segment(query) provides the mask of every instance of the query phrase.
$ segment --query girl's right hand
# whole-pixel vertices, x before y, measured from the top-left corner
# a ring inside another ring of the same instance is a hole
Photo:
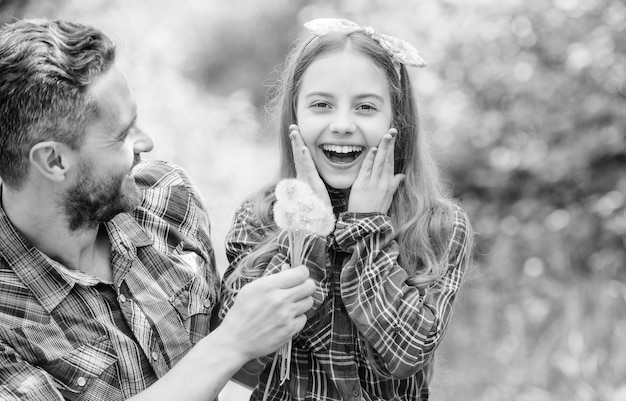
[[[309,184],[315,194],[327,205],[332,206],[328,192],[324,183],[319,174],[313,161],[309,150],[305,144],[300,133],[297,125],[293,124],[289,126],[290,133],[290,137],[297,177],[296,178]]]

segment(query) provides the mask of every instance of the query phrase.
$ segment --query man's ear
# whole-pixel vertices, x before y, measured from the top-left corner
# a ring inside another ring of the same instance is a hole
[[[32,166],[38,170],[41,175],[52,181],[60,181],[64,180],[68,171],[72,164],[72,158],[70,155],[71,151],[67,145],[54,141],[46,141],[38,143],[31,148],[29,158]]]

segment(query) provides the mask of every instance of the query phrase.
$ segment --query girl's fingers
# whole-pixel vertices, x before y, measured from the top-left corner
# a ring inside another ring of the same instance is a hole
[[[388,148],[386,152],[384,165],[382,173],[383,177],[390,177],[394,175],[394,154],[397,131],[395,128],[392,128],[388,131],[391,138],[388,143]]]
[[[310,151],[304,142],[297,126],[292,124],[290,127],[290,137],[297,179],[301,180],[309,184],[318,197],[327,204],[331,205],[330,199],[326,188],[317,170]]]
[[[300,176],[305,173],[304,169],[305,161],[303,155],[303,149],[305,146],[298,129],[297,125],[290,125],[290,138],[296,171],[297,175]]]
[[[393,176],[394,158],[394,152],[395,136],[397,132],[394,128],[391,128],[388,133],[384,135],[381,139],[377,156],[374,162],[374,166],[371,179],[379,181],[383,179],[388,179]]]
[[[404,180],[406,176],[403,174],[397,174],[393,176],[393,183],[392,187],[393,189],[392,193],[395,193],[400,185]]]
[[[304,144],[300,149],[300,153],[302,162],[301,165],[301,170],[304,175],[309,182],[314,179],[318,178],[318,173],[309,150]]]
[[[317,171],[309,150],[305,144],[299,131],[297,125],[291,125],[290,128],[291,132],[290,135],[296,170],[298,177],[307,181],[318,176]],[[310,174],[315,174],[314,176]]]
[[[362,163],[361,167],[353,184],[353,187],[357,186],[358,187],[368,184],[370,182],[372,174],[374,162],[377,155],[378,151],[376,147],[371,147],[368,151],[365,158]]]

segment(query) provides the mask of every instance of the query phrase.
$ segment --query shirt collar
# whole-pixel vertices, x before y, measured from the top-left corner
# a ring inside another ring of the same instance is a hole
[[[334,188],[327,186],[327,189],[333,209],[333,211],[336,216],[343,212],[347,210],[347,201],[345,196],[343,192]]]
[[[10,221],[2,205],[0,203],[0,256],[30,290],[39,301],[44,309],[49,313],[69,294],[76,282],[76,278],[59,267],[60,265],[44,255],[17,230]],[[113,251],[119,252],[130,260],[136,253],[136,248],[152,244],[152,241],[138,223],[128,214],[122,213],[106,224]]]
[[[45,309],[50,312],[64,299],[71,290],[74,284],[74,280],[54,267],[50,259],[46,257],[16,229],[10,221],[2,205],[0,205],[0,256],[21,280],[31,291]]]

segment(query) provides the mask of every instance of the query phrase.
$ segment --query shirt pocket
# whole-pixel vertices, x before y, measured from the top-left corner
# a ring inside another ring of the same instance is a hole
[[[119,388],[119,380],[115,364],[119,361],[109,337],[103,336],[88,343],[84,343],[74,349],[63,354],[57,359],[40,362],[39,366],[46,371],[50,372],[58,389],[66,399],[76,399],[91,392],[95,392],[95,388],[103,386],[107,389],[109,395],[113,395],[112,388]]]
[[[200,273],[197,269],[209,268],[203,264],[202,258],[194,254],[183,255],[176,256],[178,274],[170,276],[175,280],[169,282],[171,294],[169,298],[170,302],[177,312],[184,326],[188,333],[193,344],[210,332],[211,316],[215,305],[218,305],[217,291],[214,287],[216,283],[210,283],[204,274]]]

